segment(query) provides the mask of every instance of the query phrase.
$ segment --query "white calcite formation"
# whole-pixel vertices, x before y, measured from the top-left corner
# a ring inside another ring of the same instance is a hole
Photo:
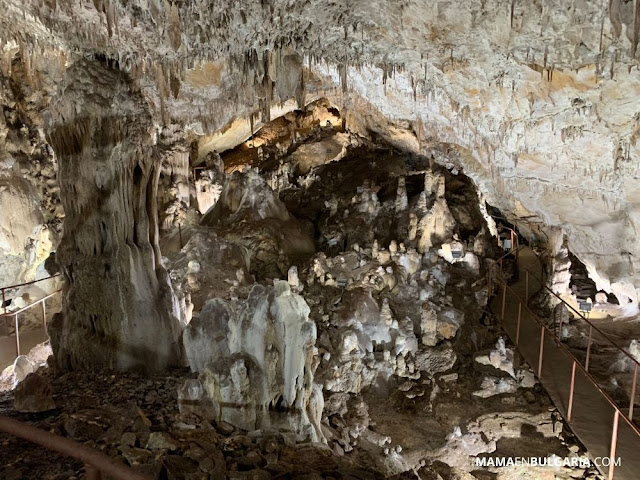
[[[323,404],[322,390],[314,385],[316,326],[309,318],[309,307],[301,296],[293,292],[286,281],[277,281],[273,287],[254,286],[245,304],[235,308],[220,300],[210,300],[184,331],[184,346],[191,369],[201,373],[199,378],[212,405],[214,420],[227,422],[240,428],[251,430],[272,427],[287,427],[317,443],[324,438],[320,426]]]
[[[179,341],[184,320],[166,271],[161,262],[157,205],[157,189],[161,166],[154,161],[154,137],[151,117],[144,112],[144,98],[128,84],[124,74],[90,62],[79,62],[68,73],[62,94],[51,115],[49,140],[58,159],[62,202],[65,208],[64,231],[73,233],[64,236],[57,252],[57,259],[65,276],[63,312],[49,323],[49,332],[57,364],[62,368],[161,369],[182,363],[182,353]]]
[[[204,215],[214,206],[220,197],[225,178],[224,164],[218,152],[212,151],[204,157],[204,165],[193,169],[193,175],[194,193],[198,211]]]
[[[506,347],[504,339],[500,338],[497,343],[495,349],[490,351],[488,354],[481,354],[475,357],[475,361],[481,365],[487,365],[501,371],[505,372],[513,378],[516,378],[513,362],[514,360],[514,353],[512,349]]]
[[[624,0],[563,2],[368,0],[342,2],[234,1],[0,0],[0,277],[8,283],[40,275],[42,261],[54,250],[64,279],[62,312],[49,323],[55,365],[63,370],[164,370],[187,365],[200,376],[181,385],[178,402],[185,417],[201,415],[221,429],[227,423],[258,436],[272,428],[295,433],[296,440],[325,441],[338,457],[354,451],[387,477],[412,470],[416,477],[442,477],[435,469],[422,476],[427,459],[446,463],[449,477],[468,478],[472,456],[495,451],[501,438],[516,438],[530,427],[550,439],[548,401],[537,392],[521,403],[516,389],[532,389],[536,380],[505,342],[486,326],[486,258],[497,258],[494,221],[488,219],[486,200],[528,237],[553,248],[552,287],[564,294],[569,286],[569,251],[581,259],[599,289],[614,293],[623,305],[640,299],[638,153],[638,3]],[[398,444],[417,412],[424,416],[423,435],[406,448]],[[156,430],[139,445],[160,452],[178,445]],[[486,413],[498,400],[527,412]],[[228,462],[229,467],[244,469],[250,457]]]
[[[187,135],[201,137],[203,146],[231,147],[245,141],[258,125],[319,97],[321,93],[334,95],[348,109],[347,124],[356,131],[367,127],[400,147],[440,158],[453,152],[451,163],[471,176],[490,202],[514,218],[524,217],[564,229],[570,246],[602,288],[638,301],[635,284],[639,252],[634,233],[638,221],[636,177],[638,173],[636,129],[638,71],[635,67],[638,40],[633,2],[588,0],[570,4],[506,3],[495,0],[476,2],[404,2],[355,0],[345,11],[340,4],[327,5],[314,1],[293,4],[279,0],[258,5],[251,2],[94,2],[79,7],[70,0],[23,2],[19,0],[2,0],[2,75],[12,72],[14,58],[24,69],[23,79],[46,99],[56,95],[57,87],[79,59],[85,58],[123,71],[142,86],[158,126],[179,122]],[[27,40],[21,33],[32,32]]]

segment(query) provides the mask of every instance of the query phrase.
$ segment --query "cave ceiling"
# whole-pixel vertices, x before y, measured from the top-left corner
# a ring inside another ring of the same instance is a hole
[[[470,176],[488,200],[511,218],[520,218],[566,234],[571,251],[584,262],[599,287],[637,301],[640,282],[640,245],[635,237],[640,220],[640,191],[637,187],[640,77],[637,55],[640,10],[637,1],[612,0],[530,1],[515,0],[441,1],[308,1],[28,0],[0,0],[0,54],[3,78],[19,70],[26,101],[41,106],[44,113],[43,130],[48,131],[48,111],[66,96],[60,89],[75,82],[91,82],[91,76],[71,67],[80,62],[94,62],[121,73],[143,97],[160,141],[168,145],[198,141],[204,152],[238,145],[264,122],[324,96],[340,108],[350,128],[365,135],[374,132],[403,149],[428,155]]]

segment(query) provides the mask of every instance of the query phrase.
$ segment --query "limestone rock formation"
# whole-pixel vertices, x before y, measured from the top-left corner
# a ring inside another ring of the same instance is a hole
[[[314,252],[315,248],[309,235],[296,219],[291,217],[286,207],[255,169],[247,172],[235,172],[226,179],[220,198],[214,207],[203,218],[200,224],[212,227],[220,234],[230,241],[246,247],[250,253],[252,269],[261,276],[268,276],[278,278],[288,271],[288,264]]]
[[[61,195],[65,209],[64,229],[74,234],[65,236],[59,247],[57,258],[65,277],[63,312],[51,323],[50,332],[56,361],[63,368],[101,368],[128,369],[138,367],[153,370],[181,364],[182,354],[179,339],[182,328],[180,313],[168,276],[162,265],[158,242],[158,216],[156,202],[159,167],[154,161],[153,128],[150,118],[144,112],[143,98],[133,90],[123,74],[88,62],[80,62],[68,72],[64,92],[57,102],[50,121],[50,140],[59,162]]]
[[[17,387],[15,392],[14,407],[17,411],[33,413],[47,411],[56,408],[52,394],[52,388],[48,380],[38,373],[29,373],[26,377]]]
[[[153,476],[263,478],[288,476],[359,477],[469,478],[475,474],[471,458],[534,445],[568,455],[581,451],[572,435],[564,435],[550,401],[487,310],[493,293],[485,278],[503,255],[497,228],[518,230],[521,242],[550,249],[549,287],[575,302],[569,261],[582,264],[593,282],[599,314],[637,315],[640,297],[639,194],[640,72],[638,65],[640,2],[627,0],[554,2],[355,0],[347,2],[218,0],[0,0],[0,277],[3,285],[46,276],[44,261],[53,251],[62,277],[62,309],[48,325],[54,357],[46,374],[29,373],[15,393],[16,407],[24,410],[52,408],[48,377],[59,392],[61,413],[48,412],[44,425],[81,441],[90,441]],[[594,340],[592,375],[606,375],[608,394],[629,403],[632,360]],[[584,351],[585,328],[557,307],[567,348]],[[29,302],[36,288],[19,291],[4,307],[14,311]],[[5,383],[36,369],[30,360],[20,357]],[[538,475],[525,470],[483,471],[477,477]],[[590,478],[588,468],[553,471],[560,478]],[[42,399],[37,407],[23,394],[30,384]],[[555,307],[543,291],[530,306]],[[514,259],[507,254],[505,272],[517,275]],[[631,319],[624,338],[640,335]],[[79,477],[85,472],[57,472],[59,478]],[[21,465],[4,446],[12,469]],[[322,450],[296,442],[326,443]]]
[[[151,109],[163,125],[172,121],[185,125],[189,133],[203,137],[203,146],[217,145],[219,152],[246,140],[261,123],[291,111],[329,90],[348,108],[346,119],[354,131],[370,131],[406,149],[443,158],[453,152],[450,163],[464,169],[482,189],[488,201],[513,217],[564,228],[572,248],[601,287],[636,300],[633,264],[638,255],[632,233],[637,220],[634,177],[637,173],[635,130],[637,72],[634,66],[639,36],[634,33],[634,3],[618,0],[607,3],[590,0],[571,5],[526,3],[507,5],[495,0],[462,4],[426,2],[356,1],[348,9],[311,2],[294,5],[278,0],[260,6],[249,2],[143,3],[99,2],[79,9],[69,0],[23,4],[17,0],[3,0],[3,76],[17,69],[12,60],[18,57],[24,81],[33,89],[41,88],[49,99],[67,68],[85,57],[123,71],[145,86]],[[25,32],[38,32],[25,43],[20,34]]]
[[[243,306],[235,309],[219,300],[212,300],[206,304],[199,316],[190,323],[184,332],[184,345],[192,370],[201,372],[200,381],[212,405],[215,421],[224,421],[248,431],[273,426],[287,426],[301,435],[308,435],[315,442],[324,439],[320,426],[323,402],[321,389],[314,387],[314,373],[316,366],[314,359],[316,332],[315,324],[309,320],[309,307],[301,296],[293,292],[286,281],[276,281],[273,287],[254,286]]]
[[[26,282],[35,279],[38,267],[57,246],[63,213],[56,177],[57,167],[51,148],[46,141],[42,111],[48,106],[49,98],[41,89],[34,89],[24,79],[28,72],[22,65],[16,65],[11,71],[0,74],[0,104],[3,110],[0,119],[0,209],[3,213],[0,219],[0,277],[4,285]]]

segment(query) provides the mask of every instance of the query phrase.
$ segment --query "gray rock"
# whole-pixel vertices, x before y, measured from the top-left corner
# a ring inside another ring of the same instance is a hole
[[[128,432],[123,434],[120,441],[121,445],[131,447],[135,446],[136,440],[136,434],[132,432]]]
[[[423,349],[416,354],[415,364],[417,369],[425,373],[430,376],[450,370],[456,363],[457,357],[450,344],[448,342],[436,347]]]
[[[131,466],[140,465],[145,463],[151,458],[151,453],[147,450],[131,447],[124,447],[123,445],[120,449],[122,455]]]
[[[228,331],[228,325],[231,313],[229,307],[225,301],[220,299],[213,299],[206,303],[199,315],[195,316],[183,332],[183,341],[187,358],[192,371],[201,372],[207,364],[217,359],[229,356],[229,350],[226,339]],[[189,384],[188,389],[193,390],[194,386]],[[186,381],[185,386],[190,382]]]
[[[145,448],[149,450],[162,450],[166,449],[171,451],[179,449],[179,443],[168,434],[164,432],[152,432],[150,435]]]
[[[18,386],[15,391],[14,404],[15,411],[24,412],[42,412],[54,409],[56,408],[53,398],[51,385],[47,379],[36,373],[32,373],[25,378]]]

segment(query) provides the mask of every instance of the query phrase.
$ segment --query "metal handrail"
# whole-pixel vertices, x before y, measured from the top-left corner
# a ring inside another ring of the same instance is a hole
[[[55,278],[60,277],[62,273],[58,273],[48,277],[40,279],[35,280],[28,282],[1,287],[0,288],[0,292],[2,299],[2,304],[5,315],[7,313],[6,300],[6,291],[34,284]]]
[[[518,314],[517,337],[520,329],[522,305],[527,309],[541,328],[541,337],[540,342],[541,348],[538,363],[537,377],[542,383],[542,368],[543,352],[542,348],[545,332],[550,335],[558,348],[573,361],[568,410],[567,417],[567,422],[571,422],[575,382],[575,371],[578,366],[585,376],[601,395],[613,408],[615,412],[614,416],[610,455],[611,458],[615,457],[617,445],[618,423],[621,416],[637,436],[640,440],[640,430],[633,421],[631,416],[627,416],[606,391],[601,388],[596,379],[588,372],[588,363],[583,366],[580,361],[562,341],[548,327],[543,320],[539,318],[522,298],[509,287],[506,280],[501,273],[497,276],[503,287],[502,312],[501,318],[504,323],[506,297],[507,291],[518,300]],[[632,416],[636,384],[637,370],[636,371],[634,377],[630,410]],[[608,479],[613,480],[614,464],[610,463]],[[519,346],[519,339],[516,337],[516,346]]]
[[[101,452],[69,439],[32,426],[28,424],[0,415],[0,430],[66,456],[74,458],[84,463],[87,479],[94,480],[99,480],[102,472],[116,479],[129,480],[150,480],[150,478],[133,470],[122,463],[115,460]]]
[[[603,331],[595,325],[572,306],[542,282],[537,276],[526,269],[527,274],[532,276],[541,283],[542,287],[557,298],[564,304],[576,313],[583,320],[594,330],[601,334],[608,342],[627,357],[634,363],[636,368],[640,367],[640,362],[624,349],[617,344],[614,340],[610,338],[608,334]],[[590,331],[588,351],[590,347],[591,335]]]
[[[620,408],[610,396],[607,392],[602,389],[598,384],[596,379],[592,375],[580,362],[580,361],[562,341],[555,334],[546,324],[527,304],[521,297],[508,286],[504,278],[500,278],[500,279],[504,287],[509,290],[510,294],[518,300],[533,316],[537,323],[549,334],[560,349],[561,349],[574,360],[588,377],[594,385],[612,406],[620,412],[628,421],[633,430],[640,436],[640,429],[632,420],[627,418]]]
[[[495,261],[495,263],[497,263],[499,264],[502,260],[515,252],[516,252],[523,248],[523,246],[519,244],[517,248],[513,248]]]
[[[516,262],[518,258],[518,252],[522,247],[522,245],[518,245],[515,249],[513,248],[502,256],[493,262],[497,265],[500,270],[502,267],[502,260],[516,252]],[[492,281],[492,271],[491,273],[492,266],[487,269],[488,278],[487,281],[489,296],[491,296],[493,290]]]
[[[43,281],[51,279],[56,278],[62,275],[61,273],[57,273],[53,275],[51,275],[51,276],[39,279],[28,282],[2,287],[0,287],[0,290],[6,290],[38,283]]]
[[[62,289],[58,289],[51,293],[21,308],[21,309],[0,314],[0,318],[5,317],[14,316],[25,311],[38,304],[45,301],[53,296],[58,293],[62,291]]]
[[[535,229],[531,226],[537,223],[543,224],[543,222],[532,222],[528,220],[519,218],[510,219],[502,216],[494,215],[489,214],[492,218],[497,219],[505,220],[517,226],[518,223],[525,223],[529,228],[529,229],[533,231]],[[548,243],[549,238],[545,231],[542,228],[538,227],[537,230],[544,235]]]
[[[5,306],[5,312],[0,315],[0,319],[13,316],[14,318],[16,357],[21,355],[20,346],[20,340],[19,329],[18,314],[19,314],[29,309],[38,304],[41,304],[42,308],[42,325],[46,334],[46,300],[47,300],[63,290],[59,289],[25,306],[18,310],[8,312]],[[4,289],[3,291],[3,302],[4,300]],[[28,284],[36,283],[37,282],[32,282]],[[55,277],[47,277],[51,279]],[[14,287],[6,287],[6,289]],[[41,279],[40,281],[45,279]]]

